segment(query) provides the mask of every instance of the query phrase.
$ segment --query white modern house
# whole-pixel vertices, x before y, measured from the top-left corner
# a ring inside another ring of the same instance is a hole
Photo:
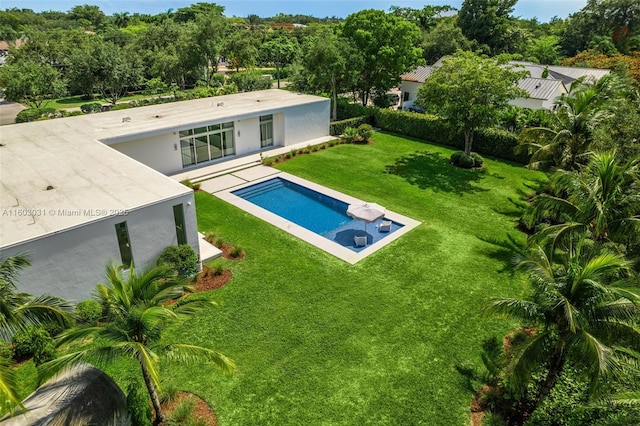
[[[564,94],[568,93],[573,82],[581,78],[596,81],[609,74],[610,70],[602,69],[540,65],[531,62],[519,61],[510,61],[509,64],[529,72],[529,76],[519,81],[518,86],[528,92],[528,97],[513,99],[510,103],[517,106],[533,109],[552,109],[556,100]],[[414,102],[417,98],[419,89],[432,72],[440,66],[444,58],[430,66],[420,66],[414,71],[401,75],[402,109],[409,110],[414,108]]]
[[[199,253],[198,237],[193,191],[165,175],[226,161],[247,154],[300,143],[329,136],[329,99],[277,90],[267,90],[44,121],[3,126],[0,130],[0,259],[26,252],[33,265],[23,270],[19,280],[19,290],[37,295],[47,293],[78,301],[90,297],[97,283],[103,281],[105,266],[111,261],[142,268],[152,265],[165,246],[188,243]]]

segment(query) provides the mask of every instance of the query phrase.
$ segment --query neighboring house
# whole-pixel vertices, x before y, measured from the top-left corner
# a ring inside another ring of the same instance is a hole
[[[509,102],[510,104],[531,109],[553,109],[555,101],[562,95],[568,92],[562,81],[548,79],[527,77],[518,82],[518,87],[524,90],[528,93],[528,97],[524,98],[517,98]]]
[[[0,39],[0,66],[7,62],[10,52],[10,47],[20,48],[25,42],[25,39],[19,39],[12,42],[8,42]]]
[[[406,110],[414,109],[414,102],[417,98],[419,89],[422,85],[435,69],[434,66],[418,66],[415,71],[409,72],[402,75],[400,88],[401,94],[401,109]]]
[[[517,98],[510,102],[511,104],[532,109],[552,109],[556,100],[563,94],[568,93],[573,82],[580,78],[597,81],[610,73],[610,70],[602,69],[555,66],[551,65],[547,66],[524,61],[510,61],[509,64],[519,66],[529,72],[530,76],[520,81],[518,86],[528,92],[529,98]],[[401,76],[402,109],[413,109],[415,99],[417,99],[419,88],[431,74],[435,70],[441,65],[444,58],[440,60],[431,66],[419,67],[413,72],[406,73]]]
[[[77,301],[90,297],[96,283],[103,281],[105,266],[110,260],[144,269],[153,264],[162,250],[169,245],[187,243],[199,252],[193,191],[164,175],[222,162],[245,155],[329,136],[330,99],[278,90],[267,90],[51,120],[3,126],[0,143],[0,258],[27,252],[33,265],[24,269],[19,280],[19,291],[35,294],[49,293]]]

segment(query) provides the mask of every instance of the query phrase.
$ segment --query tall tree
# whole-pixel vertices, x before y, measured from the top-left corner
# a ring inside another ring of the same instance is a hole
[[[123,266],[108,265],[106,273],[107,284],[98,284],[97,289],[98,298],[107,314],[106,320],[97,326],[73,329],[60,335],[57,340],[58,345],[94,338],[94,343],[90,346],[75,352],[70,353],[42,365],[41,368],[43,380],[65,367],[89,359],[98,360],[99,363],[107,363],[120,356],[133,359],[139,364],[155,413],[155,424],[160,424],[165,421],[158,395],[160,384],[159,360],[161,355],[184,363],[192,363],[198,360],[206,360],[226,372],[232,372],[236,369],[233,362],[222,354],[210,349],[188,344],[163,344],[161,340],[162,331],[172,323],[187,320],[195,315],[199,309],[216,305],[212,301],[188,296],[183,297],[190,289],[174,279],[174,272],[169,268],[162,266],[156,267],[137,275],[131,266],[128,279],[123,279]]]
[[[264,62],[273,64],[276,68],[277,86],[280,89],[280,71],[282,67],[292,63],[299,51],[299,47],[296,41],[284,36],[279,36],[268,41],[261,46],[260,55]]]
[[[512,31],[517,28],[514,19],[510,16],[517,1],[518,0],[464,0],[460,9],[458,16],[458,25],[461,29],[463,34],[470,40],[475,40],[481,45],[486,45],[492,54],[510,52],[508,48],[513,42],[514,35]]]
[[[355,70],[359,73],[358,89],[360,93],[362,104],[366,105],[372,92],[384,93],[400,82],[400,76],[413,67],[423,64],[422,51],[419,46],[420,36],[420,29],[414,24],[400,17],[377,10],[370,9],[361,11],[350,15],[345,20],[342,35],[351,41],[364,60],[361,67]]]
[[[33,61],[23,61],[5,65],[0,68],[0,86],[4,87],[4,97],[10,101],[20,102],[25,104],[32,108],[39,108],[45,106],[52,99],[62,96],[67,92],[66,83],[62,78],[59,72],[51,66]]]
[[[640,158],[636,158],[625,162],[614,152],[595,153],[584,169],[578,172],[557,171],[550,180],[549,193],[543,193],[535,197],[532,202],[532,208],[526,217],[529,226],[533,226],[543,218],[550,219],[553,224],[544,228],[533,236],[533,240],[543,244],[547,243],[552,247],[575,235],[586,235],[600,244],[611,242],[619,244],[626,248],[640,242]]]
[[[517,87],[517,82],[526,75],[527,71],[519,71],[507,64],[508,57],[484,58],[474,53],[460,51],[455,55],[445,58],[441,67],[435,70],[420,89],[415,103],[427,110],[439,115],[446,121],[453,132],[464,131],[464,153],[470,156],[475,130],[495,123],[510,100],[520,96],[526,96],[525,92]]]
[[[440,20],[435,27],[428,32],[424,32],[422,42],[423,56],[428,65],[436,62],[444,56],[452,54],[459,50],[472,50],[473,43],[464,36],[460,28],[456,25],[454,19],[444,19]]]
[[[227,36],[222,49],[222,53],[232,68],[236,68],[236,72],[241,68],[249,68],[255,66],[258,56],[258,41],[252,31],[241,29],[236,29]]]
[[[109,43],[103,43],[96,51],[96,57],[98,66],[95,77],[95,89],[106,99],[115,105],[118,99],[126,95],[130,89],[142,84],[142,66],[139,58],[128,56],[123,49],[116,45]]]
[[[349,44],[348,40],[340,39],[331,27],[325,26],[320,28],[314,35],[307,38],[302,50],[300,61],[302,68],[301,74],[305,76],[305,83],[312,91],[330,92],[333,107],[332,114],[333,120],[337,120],[337,94],[351,88],[357,80],[357,75],[352,71],[360,56],[356,54],[355,49]]]
[[[528,149],[532,156],[530,160],[529,167],[536,169],[540,168],[557,167],[568,170],[574,170],[587,161],[591,153],[590,148],[593,138],[593,132],[602,120],[608,117],[608,113],[603,107],[603,98],[599,93],[599,87],[591,84],[574,83],[571,92],[567,95],[563,95],[556,103],[556,107],[553,112],[555,118],[553,127],[536,127],[524,129],[519,136],[520,144]]]
[[[637,327],[636,320],[640,314],[640,297],[629,289],[624,280],[629,272],[629,264],[621,255],[607,251],[597,252],[589,241],[583,238],[550,255],[540,248],[536,249],[529,258],[519,263],[519,269],[528,273],[533,290],[529,299],[494,299],[485,307],[488,313],[521,320],[526,326],[533,327],[534,332],[522,341],[513,345],[504,370],[507,386],[516,395],[515,412],[509,417],[509,424],[523,425],[556,385],[569,361],[583,369],[590,381],[592,393],[606,382],[607,378],[623,360],[615,355],[618,347],[632,348],[640,342],[640,331]]]
[[[226,30],[228,25],[226,19],[222,14],[224,8],[220,7],[206,13],[198,13],[195,17],[195,24],[192,31],[195,44],[198,48],[200,55],[200,65],[204,67],[205,71],[205,80],[208,88],[210,85],[211,77],[217,70],[220,54],[223,47]]]
[[[403,18],[414,23],[424,30],[429,30],[435,27],[442,15],[455,10],[454,8],[448,5],[436,6],[427,5],[420,9],[415,9],[407,7],[403,7],[393,6],[389,9],[390,13]]]

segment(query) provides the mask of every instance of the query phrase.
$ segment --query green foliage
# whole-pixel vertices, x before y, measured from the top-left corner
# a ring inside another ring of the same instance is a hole
[[[350,103],[347,99],[343,98],[338,98],[338,106],[337,104],[338,115],[341,119],[358,118],[363,117],[367,117],[371,118],[374,113],[374,109],[357,103]]]
[[[514,19],[510,15],[517,0],[464,0],[458,14],[458,25],[467,38],[475,41],[482,46],[486,46],[490,53],[494,54],[505,53],[514,53],[519,50],[519,45],[523,40]]]
[[[501,112],[513,99],[526,93],[516,85],[518,81],[527,74],[526,71],[516,71],[513,66],[507,65],[508,57],[484,58],[471,52],[459,52],[455,55],[445,58],[441,67],[437,68],[420,88],[416,104],[431,112],[441,116],[451,132],[462,132],[464,136],[464,152],[470,156],[475,130],[490,127],[497,122]]]
[[[195,401],[190,398],[186,398],[181,401],[174,407],[173,411],[169,417],[167,423],[170,426],[181,426],[191,424],[193,418],[195,406]]]
[[[260,72],[250,71],[243,72],[238,72],[229,75],[229,81],[235,85],[239,92],[244,92],[270,89],[273,81],[269,78],[263,77]]]
[[[9,63],[0,67],[0,85],[3,89],[4,96],[8,101],[22,102],[32,108],[42,108],[52,99],[62,96],[66,93],[66,84],[59,72],[49,64],[41,64],[34,61],[27,60],[14,63]]]
[[[362,60],[357,62],[350,61],[349,65],[357,75],[356,87],[360,94],[362,104],[366,105],[372,91],[380,91],[385,92],[399,82],[401,74],[412,67],[424,63],[422,56],[422,49],[418,47],[420,36],[420,30],[417,25],[393,14],[388,14],[381,10],[368,9],[351,14],[345,19],[342,31],[342,36],[349,40]]]
[[[198,191],[200,189],[201,185],[201,183],[199,182],[192,182],[191,180],[187,179],[180,182],[180,183],[194,190],[194,191]]]
[[[244,249],[241,247],[236,245],[236,246],[233,247],[230,252],[230,256],[233,258],[238,258],[243,256],[246,254]]]
[[[147,397],[144,392],[142,384],[135,381],[129,384],[127,388],[126,400],[127,410],[130,417],[131,423],[132,426],[152,426],[152,408]]]
[[[464,168],[468,169],[476,167],[481,167],[483,162],[482,158],[478,154],[474,153],[468,156],[462,151],[456,151],[451,155],[450,160],[452,164],[458,167]]]
[[[51,360],[55,357],[55,348],[54,341],[50,334],[41,326],[32,326],[25,329],[17,331],[13,337],[14,351],[14,355],[17,360],[24,360],[32,357],[36,366]]]
[[[82,301],[76,305],[76,311],[75,313],[77,322],[80,324],[89,325],[96,325],[98,321],[102,315],[102,308],[99,302],[93,299],[92,299]]]
[[[81,111],[86,114],[90,113],[101,112],[102,110],[102,105],[99,103],[88,103],[80,106]]]
[[[185,278],[189,278],[194,276],[198,272],[199,262],[198,256],[191,246],[187,244],[176,246],[169,246],[164,249],[157,260],[158,265],[166,265],[171,267],[178,277]]]
[[[21,123],[26,122],[37,121],[43,119],[59,118],[64,116],[64,111],[60,111],[53,108],[29,108],[31,109],[26,109],[19,112],[16,117],[16,123]]]
[[[130,103],[123,103],[119,104],[112,106],[110,110],[112,111],[116,111],[121,110],[132,108],[135,106]]]

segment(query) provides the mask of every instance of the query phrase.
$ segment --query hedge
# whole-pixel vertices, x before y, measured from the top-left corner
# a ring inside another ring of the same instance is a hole
[[[23,110],[18,113],[15,120],[16,123],[21,123],[35,121],[43,119],[57,118],[65,116],[65,111],[61,110],[57,110],[49,107],[50,108],[32,108]]]
[[[344,133],[344,130],[349,127],[357,127],[363,124],[371,124],[372,121],[370,116],[361,116],[333,122],[330,125],[330,135],[335,136],[339,136]]]
[[[357,104],[346,104],[344,98],[338,105],[338,117],[350,119],[355,116],[357,120],[366,117],[372,120],[367,122],[383,130],[408,136],[460,149],[464,148],[464,137],[462,132],[452,132],[445,121],[435,115],[416,113],[371,107],[367,107]],[[529,162],[530,155],[523,153],[516,153],[515,149],[518,143],[516,134],[500,129],[491,128],[477,130],[474,134],[473,151],[486,155],[492,156],[524,164]],[[347,120],[343,120],[333,123],[337,125]],[[349,122],[348,127],[354,127]]]

